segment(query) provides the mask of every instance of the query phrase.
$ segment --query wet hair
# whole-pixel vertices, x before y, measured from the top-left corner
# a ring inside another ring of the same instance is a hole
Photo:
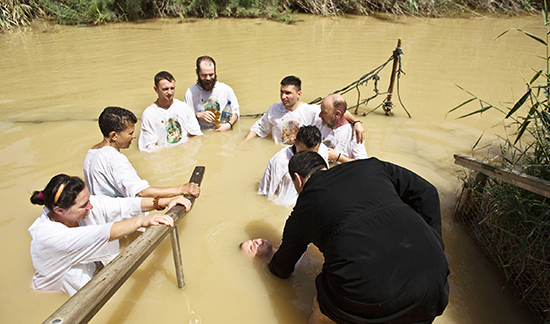
[[[84,181],[78,177],[71,177],[65,174],[58,174],[51,179],[43,191],[41,196],[39,191],[34,191],[30,199],[31,203],[37,205],[44,205],[52,212],[54,206],[64,209],[68,208],[75,204],[75,200],[77,196],[85,187]],[[54,202],[55,196],[63,183],[64,187],[56,202]]]
[[[162,71],[158,73],[157,73],[154,78],[154,83],[157,88],[161,80],[166,80],[169,82],[171,82],[175,80],[172,74],[166,71]]]
[[[320,130],[316,126],[312,125],[305,125],[300,127],[296,137],[295,141],[304,144],[307,148],[312,148],[319,144],[322,140],[322,136]]]
[[[125,130],[129,125],[129,123],[135,124],[137,120],[136,116],[130,111],[126,109],[119,107],[114,107],[106,107],[100,115],[98,120],[100,129],[104,137],[109,137],[109,134],[113,131],[119,133]]]
[[[301,81],[298,77],[294,76],[287,76],[281,81],[281,85],[285,86],[292,85],[294,86],[297,92],[300,91],[301,91]]]
[[[295,173],[296,173],[305,178],[317,171],[322,169],[327,168],[326,162],[318,153],[310,151],[302,151],[297,153],[290,159],[289,164],[289,172],[293,181],[296,180]]]
[[[201,56],[197,58],[196,63],[196,67],[197,71],[200,71],[200,63],[203,61],[210,61],[214,66],[214,71],[216,71],[216,65],[215,61],[212,57],[208,56]]]

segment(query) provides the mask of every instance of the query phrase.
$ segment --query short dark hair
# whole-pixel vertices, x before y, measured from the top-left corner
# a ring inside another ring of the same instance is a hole
[[[313,148],[321,142],[322,136],[320,130],[314,125],[305,125],[300,127],[295,140],[296,142],[300,142],[305,145],[309,148]]]
[[[38,190],[33,193],[30,199],[32,204],[39,205],[45,205],[49,210],[53,212],[53,207],[57,206],[63,209],[68,208],[75,204],[75,200],[77,196],[85,187],[84,181],[78,177],[71,177],[65,174],[58,174],[51,179],[47,185],[42,191],[42,196]],[[57,192],[62,184],[66,184],[58,198],[57,202],[54,202],[55,196]]]
[[[281,81],[281,85],[285,86],[292,85],[295,87],[296,91],[301,91],[301,81],[298,77],[294,76],[287,76]]]
[[[126,109],[120,107],[110,106],[111,107],[106,107],[100,115],[98,121],[100,129],[104,137],[108,137],[111,132],[114,131],[118,133],[124,131],[129,125],[129,123],[135,124],[137,120],[136,116],[130,111]]]
[[[214,71],[216,71],[216,65],[215,61],[212,57],[208,56],[201,56],[197,58],[196,63],[196,67],[197,71],[200,71],[200,63],[203,61],[209,61],[213,63],[214,67]]]
[[[158,73],[157,73],[154,78],[154,83],[157,88],[161,80],[166,80],[169,82],[171,82],[175,80],[172,74],[166,71],[162,71]]]
[[[302,151],[297,153],[290,159],[289,164],[289,172],[293,181],[296,180],[295,173],[296,173],[305,178],[310,175],[319,170],[327,168],[326,162],[318,153],[310,151]]]

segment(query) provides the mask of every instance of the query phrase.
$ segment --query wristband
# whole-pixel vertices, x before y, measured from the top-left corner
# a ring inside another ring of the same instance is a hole
[[[356,123],[361,123],[362,125],[362,121],[361,120],[357,120],[352,123],[352,124],[354,127]]]
[[[233,123],[232,125],[230,121],[226,122],[230,125],[230,129],[233,130]]]
[[[340,152],[336,160],[334,161],[338,162],[340,157],[341,157],[341,153]]]
[[[164,207],[160,207],[159,202],[159,201],[161,197],[159,196],[153,198],[153,205],[154,209],[158,210],[161,211],[159,210],[163,210],[165,209]]]

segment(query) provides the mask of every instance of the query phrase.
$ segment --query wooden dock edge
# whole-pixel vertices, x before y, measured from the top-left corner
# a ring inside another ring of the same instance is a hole
[[[550,198],[550,181],[545,180],[514,170],[508,170],[494,166],[485,162],[459,154],[454,154],[455,164],[457,164],[486,175],[490,177],[494,178],[527,190],[545,197]]]
[[[88,323],[91,319],[114,294],[118,289],[154,250],[173,229],[165,225],[159,225],[150,227],[136,239],[114,259],[109,263],[81,289],[74,295],[70,298],[47,319],[43,322],[44,324],[79,323]],[[182,205],[177,205],[169,210],[166,214],[174,218],[174,227],[184,218],[187,213]],[[204,175],[205,167],[201,166],[197,166],[194,170],[189,182],[193,182],[200,185]],[[185,195],[185,198],[189,199],[194,206],[195,197],[191,195]]]

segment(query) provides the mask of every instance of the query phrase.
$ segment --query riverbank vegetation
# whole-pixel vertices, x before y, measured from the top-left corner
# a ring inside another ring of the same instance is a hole
[[[300,12],[326,16],[333,16],[347,14],[372,15],[378,13],[389,13],[399,15],[442,16],[452,16],[475,13],[488,13],[507,14],[529,13],[537,10],[539,0],[334,0],[330,1],[322,0],[0,0],[0,30],[5,31],[15,27],[29,25],[35,18],[47,18],[62,24],[78,24],[91,25],[109,22],[124,21],[163,17],[178,17],[185,20],[192,17],[209,18],[225,17],[246,18],[254,18],[261,17],[289,23],[294,21],[292,14]]]
[[[488,179],[481,184],[470,174],[464,178],[464,187],[456,205],[455,216],[467,225],[473,237],[505,275],[508,287],[518,294],[522,303],[537,315],[541,323],[550,324],[550,199],[495,179]],[[533,77],[526,84],[526,91],[512,107],[500,108],[487,102],[470,92],[471,98],[455,108],[451,112],[473,103],[479,103],[480,108],[459,118],[480,114],[488,110],[497,110],[503,114],[503,124],[507,136],[501,139],[498,145],[498,155],[487,158],[493,164],[508,170],[516,170],[543,180],[550,181],[550,72],[549,43],[550,23],[545,3],[543,12],[545,37],[541,38],[533,34],[514,28],[504,32],[500,36],[512,37],[508,32],[519,32],[545,46],[544,52],[545,68],[535,70]],[[473,145],[475,151],[480,139]],[[480,151],[486,152],[486,147]]]

